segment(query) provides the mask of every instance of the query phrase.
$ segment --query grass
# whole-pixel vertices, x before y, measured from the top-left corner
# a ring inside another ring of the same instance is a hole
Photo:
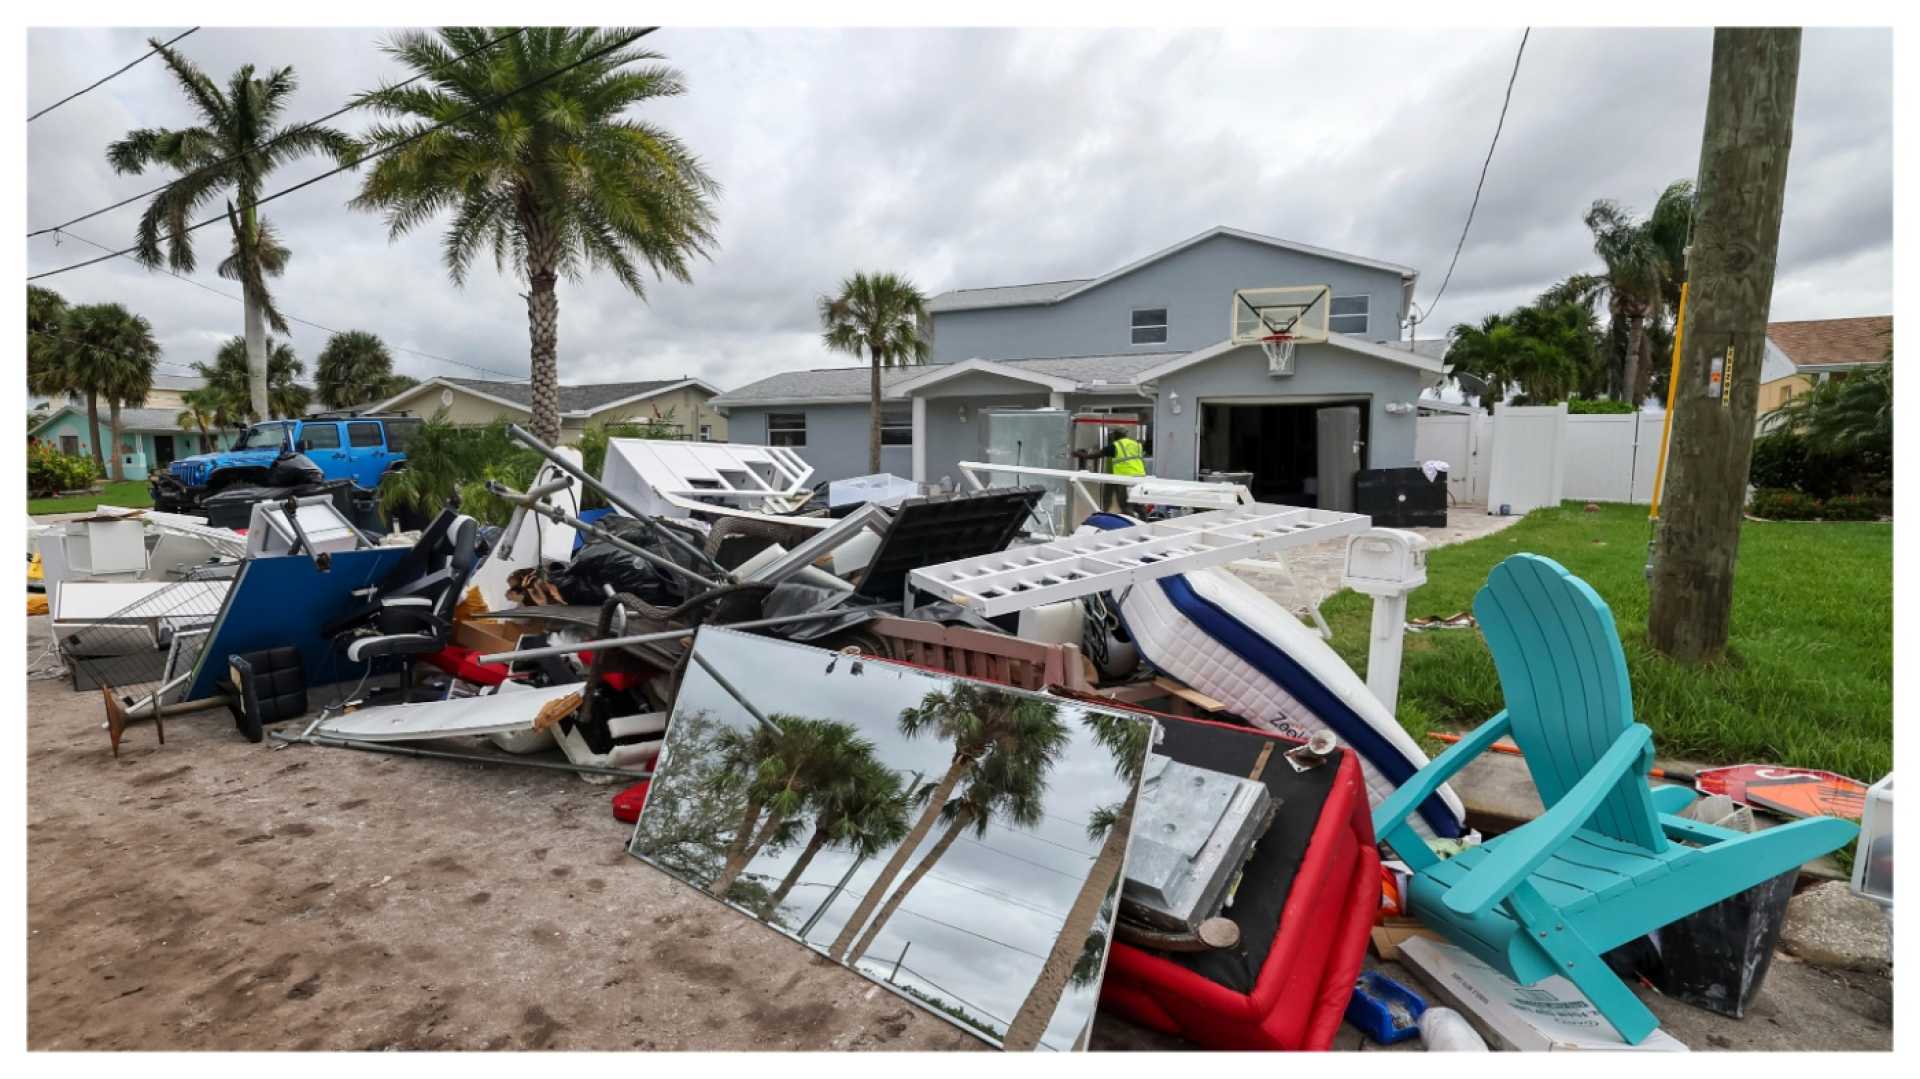
[[[1527,551],[1553,558],[1593,586],[1612,608],[1627,658],[1638,718],[1652,727],[1660,756],[1712,763],[1764,762],[1828,769],[1872,783],[1892,768],[1892,525],[1885,523],[1746,523],[1741,534],[1729,656],[1706,669],[1677,665],[1654,652],[1646,642],[1647,588],[1643,574],[1649,532],[1645,507],[1606,504],[1593,514],[1572,503],[1539,511],[1500,533],[1428,552],[1428,583],[1409,597],[1409,618],[1466,611],[1493,566],[1510,554]],[[1445,630],[1408,636],[1400,686],[1399,718],[1416,735],[1474,727],[1504,706],[1491,657],[1477,631]],[[1357,672],[1366,670],[1371,598],[1343,591],[1322,608],[1335,633],[1334,646]]]
[[[27,509],[28,514],[46,514],[88,511],[101,504],[130,508],[148,508],[153,504],[146,480],[129,480],[118,483],[108,483],[101,490],[66,494],[56,497],[28,500]]]

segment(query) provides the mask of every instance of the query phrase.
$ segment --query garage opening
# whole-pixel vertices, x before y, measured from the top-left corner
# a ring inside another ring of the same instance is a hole
[[[1258,501],[1346,511],[1352,510],[1355,473],[1365,466],[1368,438],[1368,401],[1364,398],[1352,399],[1239,403],[1230,400],[1201,403],[1200,471],[1251,473],[1250,488]]]

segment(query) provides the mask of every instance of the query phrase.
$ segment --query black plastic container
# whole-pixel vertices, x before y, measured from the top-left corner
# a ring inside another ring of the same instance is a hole
[[[1643,977],[1664,995],[1719,1014],[1740,1019],[1762,986],[1780,936],[1798,872],[1798,867],[1606,953],[1608,965],[1624,978]]]
[[[1376,527],[1444,527],[1447,522],[1447,485],[1444,473],[1429,481],[1420,467],[1361,470],[1355,480],[1355,507],[1357,512],[1367,514]]]

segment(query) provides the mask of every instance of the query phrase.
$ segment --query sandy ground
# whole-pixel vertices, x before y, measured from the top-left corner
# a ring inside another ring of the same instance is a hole
[[[63,680],[28,683],[28,1046],[33,1049],[940,1049],[978,1047],[982,1043],[627,856],[629,828],[610,816],[611,791],[559,773],[408,759],[313,747],[269,748],[238,737],[223,709],[171,719],[163,747],[148,724],[131,729],[117,761],[110,755],[98,693],[73,694]],[[38,656],[47,619],[30,618],[28,647]]]

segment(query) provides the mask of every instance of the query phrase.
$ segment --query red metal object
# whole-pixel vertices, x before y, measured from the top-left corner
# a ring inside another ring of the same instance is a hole
[[[1868,786],[1859,781],[1827,771],[1755,764],[1741,765],[1701,770],[1695,777],[1696,788],[1707,795],[1724,794],[1738,803],[1793,818],[1827,816],[1857,821],[1862,818]]]

